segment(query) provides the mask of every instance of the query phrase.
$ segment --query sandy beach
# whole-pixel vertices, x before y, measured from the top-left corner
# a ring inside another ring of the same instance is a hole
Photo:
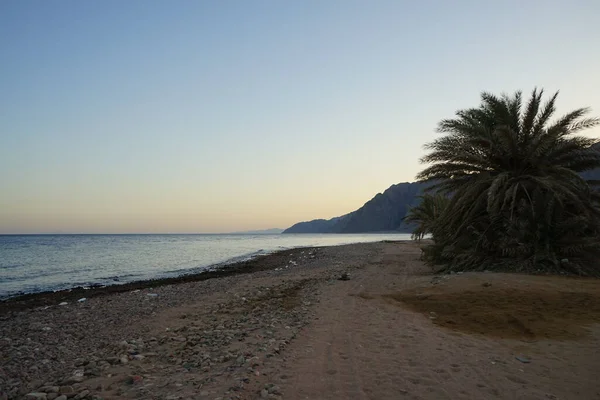
[[[287,250],[244,263],[234,272],[210,279],[188,277],[184,280],[134,284],[122,287],[31,296],[0,304],[0,399],[222,399],[600,399],[600,280],[496,273],[436,274],[420,260],[420,249],[414,242],[384,242]]]

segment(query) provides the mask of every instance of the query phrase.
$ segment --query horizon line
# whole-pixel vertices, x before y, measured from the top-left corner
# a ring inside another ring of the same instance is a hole
[[[37,236],[46,235],[93,235],[220,235],[243,234],[261,234],[261,230],[254,231],[247,231],[225,232],[147,232],[143,233],[137,232],[115,233],[68,233],[63,233],[59,232],[53,233],[49,232],[41,233],[0,233],[0,236],[26,236],[28,235],[32,236],[39,235]],[[283,231],[287,229],[273,228]],[[269,234],[267,231],[263,234]]]

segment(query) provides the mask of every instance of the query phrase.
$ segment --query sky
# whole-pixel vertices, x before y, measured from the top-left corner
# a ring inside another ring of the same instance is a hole
[[[478,106],[480,92],[529,92],[537,85],[549,93],[559,90],[558,114],[583,106],[591,107],[594,115],[600,115],[600,23],[600,3],[596,0],[461,1],[343,0],[270,1],[132,0],[5,0],[0,2],[0,233],[184,233],[225,232],[290,226],[298,221],[334,217],[353,211],[394,183],[414,181],[424,144],[436,138],[436,123],[462,108]]]

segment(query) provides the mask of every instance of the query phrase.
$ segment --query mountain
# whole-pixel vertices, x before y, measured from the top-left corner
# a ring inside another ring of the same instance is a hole
[[[310,221],[297,223],[291,227],[283,231],[284,235],[286,233],[339,233],[335,228],[338,224],[342,224],[344,220],[350,217],[352,213],[343,216],[337,217],[332,218],[328,220],[322,219],[318,219]]]
[[[327,220],[321,219],[298,223],[287,229],[283,233],[356,233],[368,232],[399,231],[409,232],[410,228],[402,223],[402,219],[410,207],[416,204],[418,200],[417,196],[421,194],[426,185],[422,183],[410,183],[406,182],[393,185],[383,192],[378,194],[357,210],[345,215]]]
[[[423,191],[427,184],[423,183],[410,183],[406,182],[393,185],[383,192],[378,194],[358,209],[348,214],[327,220],[321,219],[298,223],[283,231],[284,233],[359,233],[393,231],[404,232],[412,232],[411,227],[403,223],[402,219],[410,208],[418,203],[418,197]],[[580,174],[584,179],[600,181],[600,168],[583,172]],[[600,151],[600,143],[593,146],[596,151]]]

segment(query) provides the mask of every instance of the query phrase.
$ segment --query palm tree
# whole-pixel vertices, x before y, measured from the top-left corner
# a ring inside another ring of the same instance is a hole
[[[447,197],[440,194],[424,194],[426,195],[419,196],[420,200],[419,204],[411,208],[403,219],[404,222],[416,225],[412,235],[412,239],[421,240],[425,236],[429,234],[433,234],[436,223],[448,205],[449,200]]]
[[[420,161],[431,164],[417,175],[419,181],[433,181],[429,189],[451,197],[447,212],[438,220],[437,259],[455,269],[472,269],[511,265],[523,270],[544,269],[570,269],[580,273],[600,273],[598,269],[591,271],[585,263],[565,262],[565,259],[581,257],[600,248],[600,222],[599,195],[590,189],[590,183],[579,176],[580,172],[600,167],[600,153],[590,147],[597,141],[576,134],[599,124],[598,118],[584,118],[589,110],[585,108],[575,110],[551,122],[555,110],[556,92],[546,103],[542,103],[543,90],[534,89],[526,105],[522,104],[522,94],[496,96],[489,93],[482,93],[480,107],[456,111],[456,118],[441,120],[437,130],[445,135],[426,145],[428,152]],[[577,227],[576,232],[565,227]]]

